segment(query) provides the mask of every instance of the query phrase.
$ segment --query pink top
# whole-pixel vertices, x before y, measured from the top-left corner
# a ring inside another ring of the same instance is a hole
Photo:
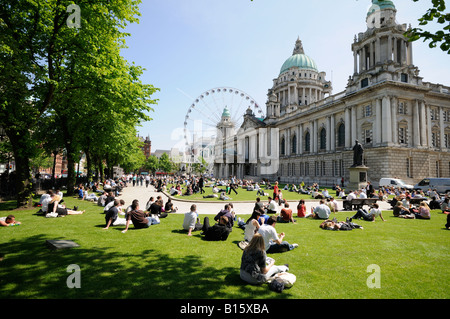
[[[430,210],[425,207],[421,206],[420,208],[419,206],[419,212],[420,216],[422,216],[424,218],[430,218]]]

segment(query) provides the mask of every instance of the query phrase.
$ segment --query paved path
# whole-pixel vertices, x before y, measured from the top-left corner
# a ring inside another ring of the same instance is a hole
[[[130,205],[133,200],[135,199],[139,200],[141,209],[145,208],[145,205],[151,196],[155,198],[161,195],[165,204],[167,202],[168,196],[161,192],[156,192],[156,189],[150,184],[147,188],[145,185],[141,186],[134,186],[129,185],[123,189],[121,194],[118,198],[124,200],[126,206]],[[178,208],[177,213],[183,214],[189,211],[192,204],[196,203],[198,214],[216,214],[223,208],[227,201],[209,202],[198,202],[173,199],[172,200],[174,207]],[[254,206],[254,202],[248,202],[246,203],[229,201],[232,203],[237,214],[251,214]],[[312,206],[318,206],[318,200],[308,201],[307,199],[306,204],[308,213]],[[380,210],[390,210],[390,204],[379,200]],[[296,207],[299,201],[287,201],[290,203],[290,207],[296,216]],[[338,200],[339,204],[339,210],[342,210],[342,202]],[[266,199],[262,199],[265,204]]]

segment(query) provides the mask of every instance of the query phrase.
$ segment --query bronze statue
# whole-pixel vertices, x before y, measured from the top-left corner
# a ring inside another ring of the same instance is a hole
[[[363,166],[363,154],[364,150],[362,146],[357,139],[353,148],[354,155],[353,159],[353,163],[352,167]]]

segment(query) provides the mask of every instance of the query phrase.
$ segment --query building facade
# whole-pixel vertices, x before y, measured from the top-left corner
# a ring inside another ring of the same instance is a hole
[[[356,35],[351,46],[354,58],[354,68],[344,92],[332,95],[332,83],[326,80],[326,72],[320,72],[313,59],[306,55],[300,39],[296,41],[293,53],[282,66],[279,74],[268,91],[265,119],[256,118],[249,110],[244,116],[244,122],[233,137],[220,135],[222,140],[216,142],[216,154],[215,175],[225,179],[231,175],[241,178],[279,180],[287,183],[318,182],[322,185],[333,185],[349,178],[348,168],[353,164],[353,146],[357,140],[364,146],[364,164],[369,167],[368,179],[376,185],[381,177],[397,177],[411,184],[417,182],[426,177],[450,177],[450,87],[424,82],[420,76],[418,67],[414,65],[412,43],[403,35],[408,29],[407,24],[396,24],[396,8],[392,1],[373,1],[366,18],[367,30]],[[223,152],[232,148],[235,152]]]

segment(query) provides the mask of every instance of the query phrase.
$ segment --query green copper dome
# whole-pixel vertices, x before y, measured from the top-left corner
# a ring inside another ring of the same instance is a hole
[[[297,67],[303,69],[309,69],[318,72],[318,69],[316,63],[311,58],[304,54],[294,54],[285,61],[281,68],[280,74],[288,70],[292,67]]]
[[[387,0],[372,0],[372,5],[369,9],[367,15],[369,15],[377,11],[377,10],[390,9],[396,9],[394,4],[393,1]]]
[[[222,117],[231,117],[230,111],[229,111],[227,107],[225,107],[222,114]]]

